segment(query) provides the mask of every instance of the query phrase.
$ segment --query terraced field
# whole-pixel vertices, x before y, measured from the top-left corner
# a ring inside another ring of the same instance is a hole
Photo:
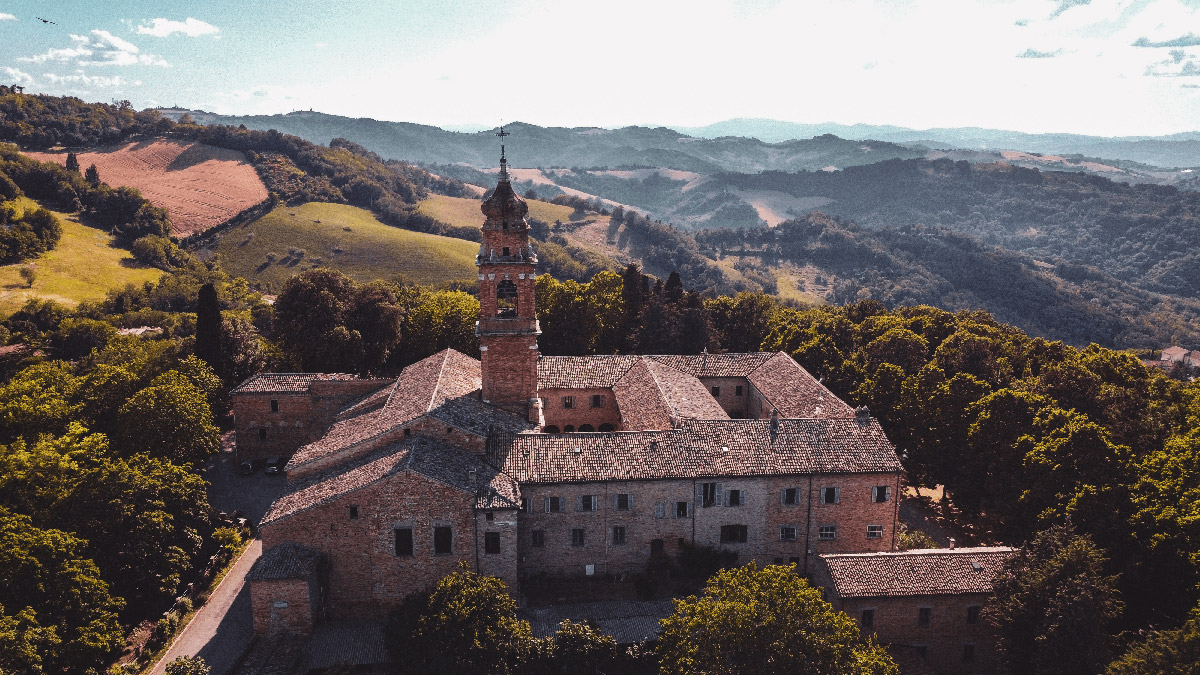
[[[163,273],[159,270],[143,266],[135,262],[129,252],[113,246],[114,238],[105,232],[82,224],[72,215],[54,212],[63,227],[62,236],[56,248],[32,261],[0,267],[0,314],[8,315],[33,298],[54,300],[71,307],[82,301],[102,299],[108,290],[122,287],[128,283],[140,284],[144,282],[157,280]],[[31,289],[20,276],[20,268],[33,265],[38,275]],[[23,209],[36,208],[35,201],[24,198],[18,200]]]
[[[225,222],[240,212],[266,199],[269,193],[242,152],[195,143],[157,139],[132,143],[76,154],[82,169],[95,163],[101,180],[113,187],[124,186],[136,187],[151,204],[168,209],[171,218],[173,234],[181,236],[205,230]],[[54,152],[31,152],[25,153],[41,161],[52,161],[65,165],[66,151]]]
[[[465,240],[404,230],[383,224],[367,210],[346,205],[319,203],[308,203],[297,206],[280,206],[262,218],[223,233],[210,251],[220,255],[222,267],[233,276],[240,276],[262,285],[265,289],[278,291],[290,277],[304,270],[325,266],[337,269],[360,281],[402,278],[416,283],[434,285],[455,281],[472,282],[476,274],[474,260],[479,244]]]

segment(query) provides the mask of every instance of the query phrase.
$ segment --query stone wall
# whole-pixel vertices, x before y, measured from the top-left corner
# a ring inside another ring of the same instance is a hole
[[[316,579],[293,579],[257,580],[250,583],[250,594],[253,618],[254,632],[259,635],[271,635],[283,632],[289,632],[306,634],[311,633],[316,620],[319,597],[319,589]]]
[[[750,410],[758,410],[761,406],[752,404],[754,390],[747,378],[739,377],[701,377],[699,379],[711,393],[715,387],[720,389],[714,398],[731,418],[751,418]]]
[[[231,396],[236,435],[236,451],[239,462],[277,456],[287,459],[300,447],[321,438],[331,424],[336,413],[347,404],[385,385],[387,380],[318,380],[312,382],[307,392],[240,392]]]
[[[562,432],[568,424],[578,430],[581,425],[588,424],[592,425],[594,431],[598,431],[601,425],[610,424],[617,430],[621,430],[621,416],[614,393],[611,388],[582,388],[578,389],[541,389],[538,393],[543,401],[543,415],[547,426],[554,425]],[[603,407],[593,407],[592,402],[593,396],[604,396]],[[573,408],[565,408],[563,397],[571,396]]]

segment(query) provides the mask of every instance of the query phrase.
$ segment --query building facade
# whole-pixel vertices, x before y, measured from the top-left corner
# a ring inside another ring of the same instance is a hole
[[[240,453],[286,454],[288,487],[259,524],[267,563],[252,575],[257,630],[295,630],[320,618],[377,617],[461,565],[501,578],[518,595],[523,580],[536,576],[630,575],[694,545],[732,551],[740,562],[795,563],[801,573],[811,573],[824,553],[880,553],[894,550],[901,465],[882,428],[864,409],[852,410],[785,353],[541,357],[534,291],[537,255],[528,235],[527,205],[511,188],[503,158],[498,188],[481,206],[486,218],[479,255],[480,359],[446,349],[385,380],[360,380],[336,375],[263,373],[233,390]],[[291,560],[319,558],[320,567]]]

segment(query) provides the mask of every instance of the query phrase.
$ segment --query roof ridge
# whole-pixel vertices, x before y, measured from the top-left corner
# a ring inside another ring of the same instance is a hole
[[[442,384],[442,377],[445,371],[446,365],[449,359],[449,353],[450,349],[447,348],[441,351],[442,358],[442,362],[437,376],[434,383],[428,405],[425,408],[426,414],[434,408],[434,402],[437,398],[440,389]]]

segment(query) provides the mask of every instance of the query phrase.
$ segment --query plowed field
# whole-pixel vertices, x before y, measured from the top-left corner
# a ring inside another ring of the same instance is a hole
[[[136,142],[76,154],[82,170],[95,163],[101,180],[112,187],[127,186],[135,187],[154,205],[166,208],[170,215],[174,234],[183,236],[219,225],[243,210],[266,199],[269,194],[252,166],[241,152],[201,144],[158,139]],[[39,160],[66,164],[65,152],[30,152],[26,154]]]

